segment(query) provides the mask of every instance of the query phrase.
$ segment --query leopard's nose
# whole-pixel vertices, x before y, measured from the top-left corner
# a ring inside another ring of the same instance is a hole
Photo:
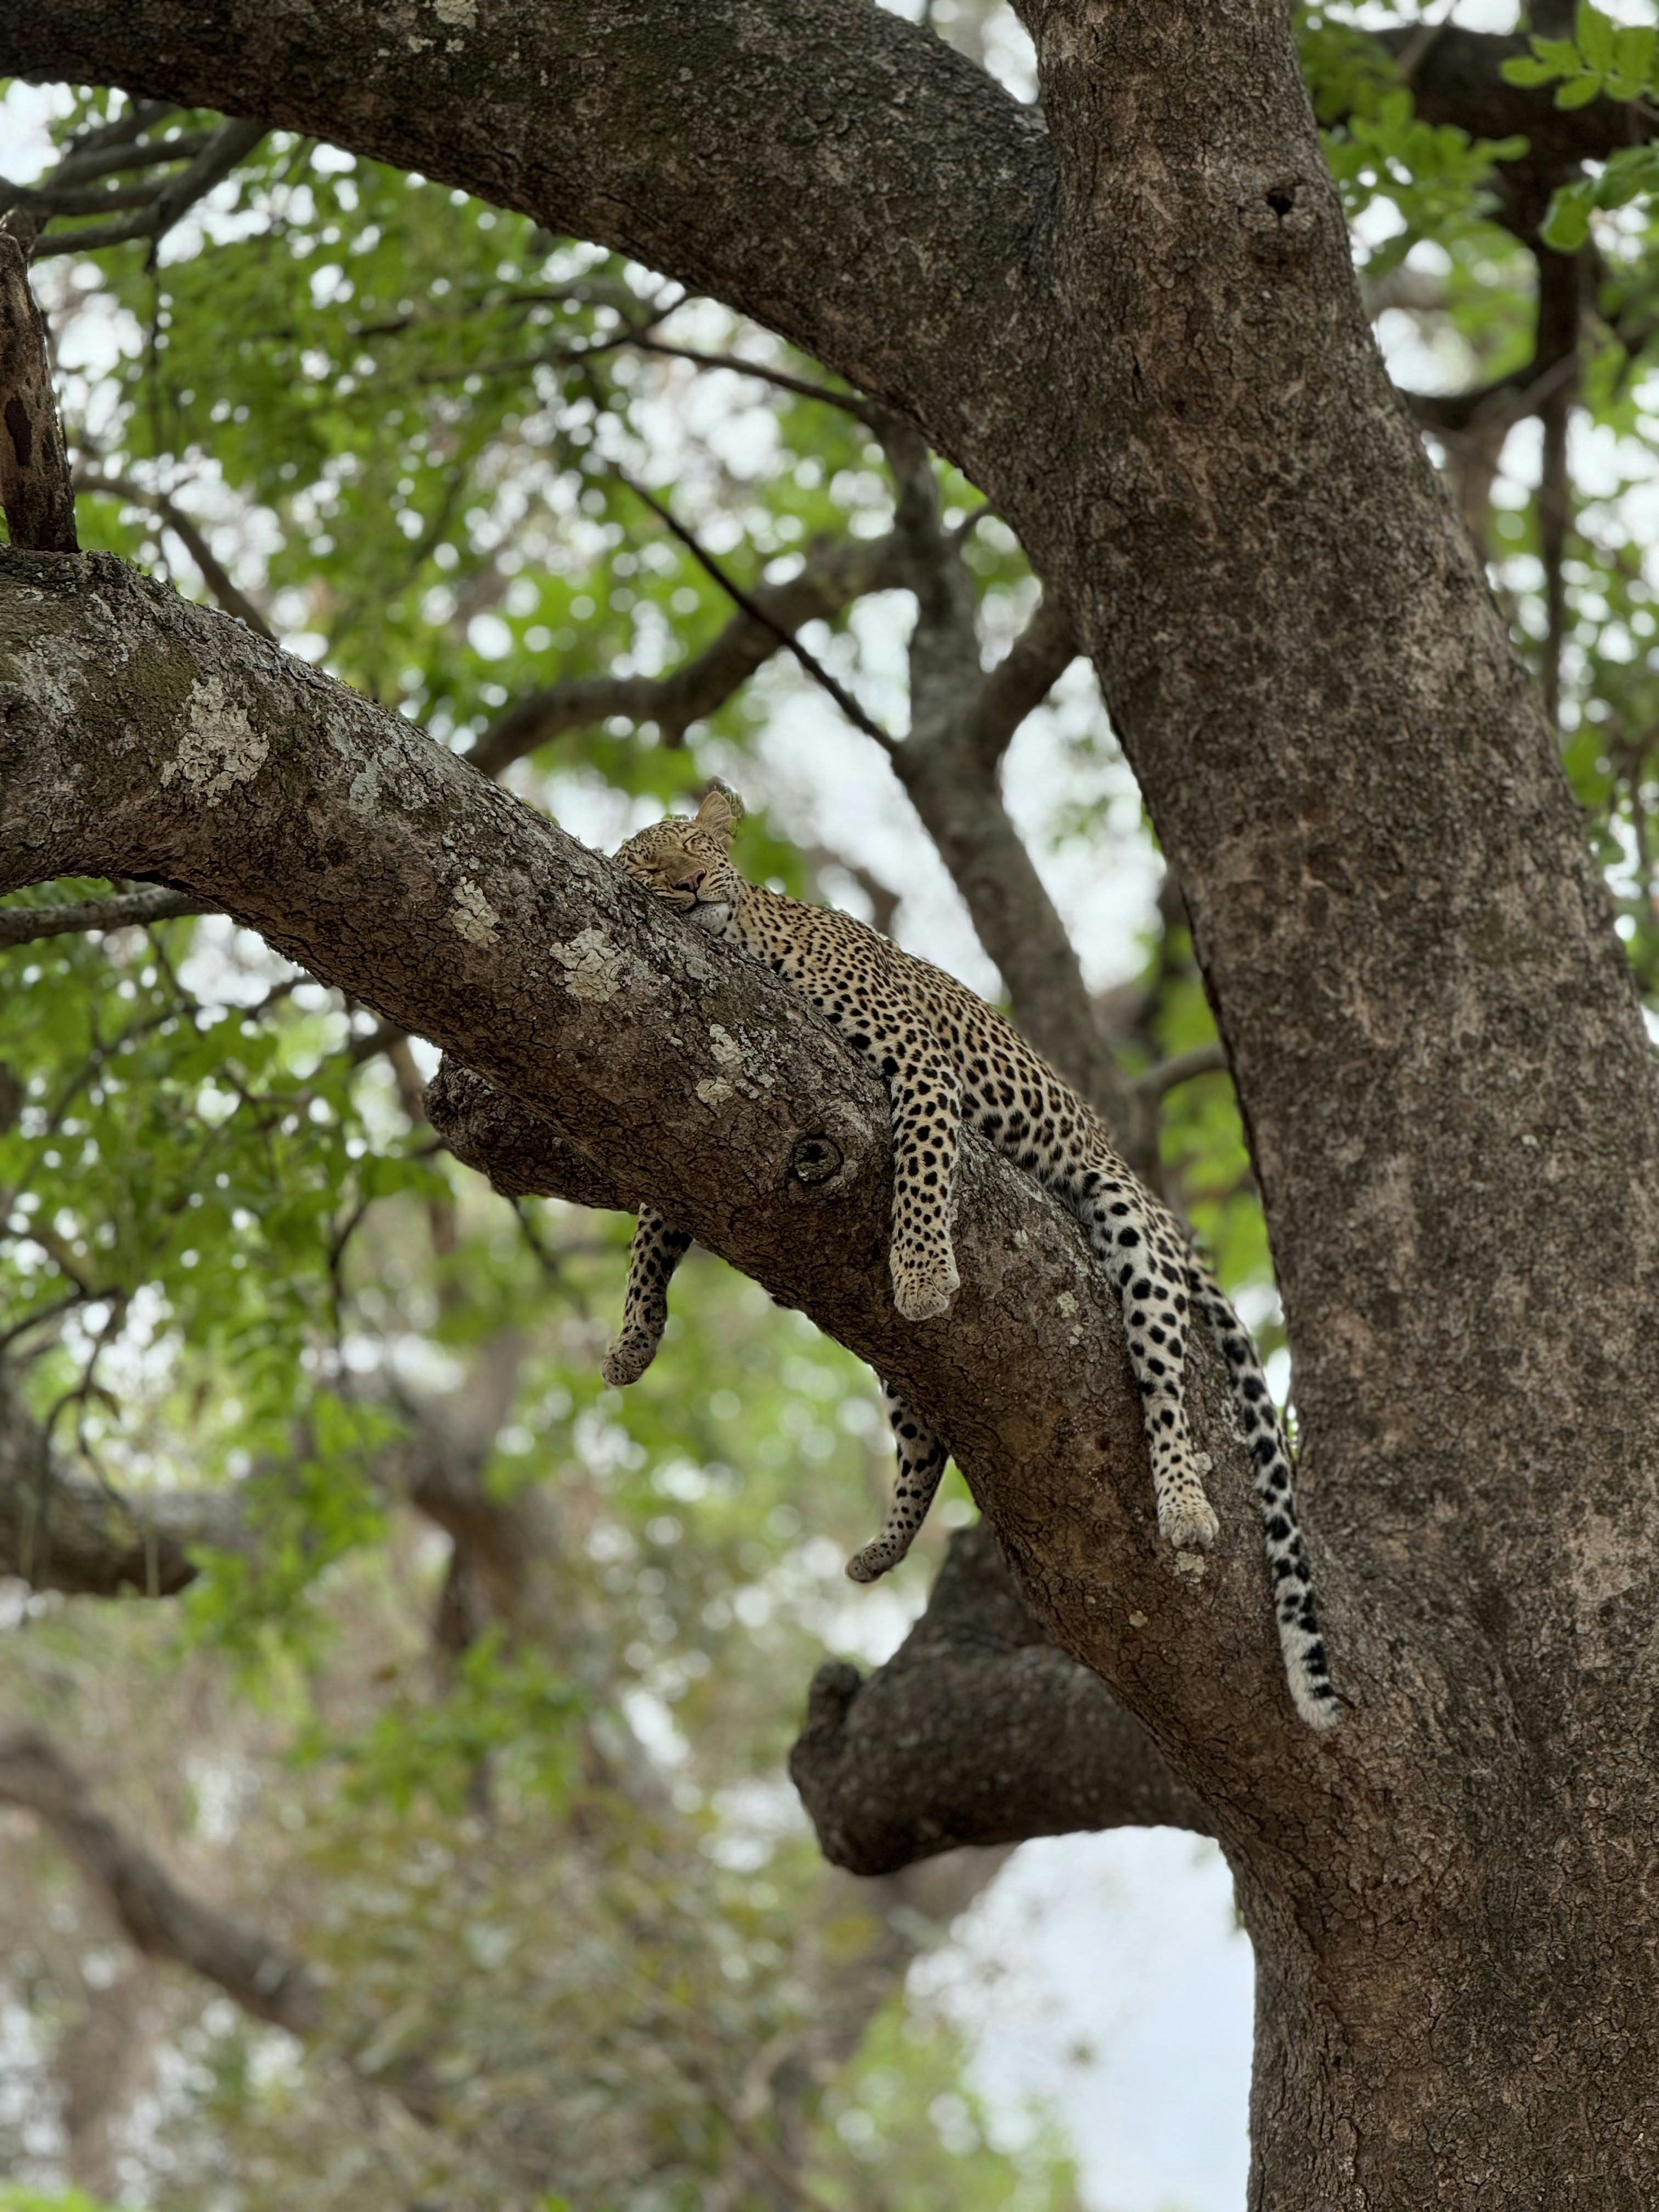
[[[693,873],[683,878],[683,887],[696,894],[700,889],[708,872],[704,871]]]

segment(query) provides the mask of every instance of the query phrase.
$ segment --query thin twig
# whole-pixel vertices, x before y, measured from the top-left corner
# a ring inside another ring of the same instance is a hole
[[[275,635],[253,603],[240,591],[211,550],[198,524],[164,492],[143,486],[128,478],[78,472],[74,482],[76,492],[114,497],[149,507],[180,540],[220,607],[264,639],[276,643]]]
[[[36,906],[0,907],[0,948],[11,947],[68,933],[110,932],[130,927],[144,927],[166,920],[218,911],[215,902],[186,892],[160,888],[98,900],[58,902]]]
[[[664,341],[631,334],[611,343],[685,361],[699,367],[726,370],[765,382],[798,396],[826,404],[869,423],[879,410],[856,394],[843,393],[765,365],[728,354],[709,354]]]
[[[1200,1045],[1173,1056],[1139,1076],[1134,1086],[1144,1097],[1156,1102],[1178,1085],[1206,1073],[1227,1072],[1229,1064],[1224,1049],[1218,1042]]]
[[[828,2202],[796,2178],[769,2148],[725,2099],[704,2087],[712,2108],[718,2113],[746,2156],[782,2193],[805,2212],[834,2212]]]
[[[619,470],[612,470],[617,480],[653,513],[698,563],[743,611],[779,639],[806,672],[836,702],[849,721],[890,756],[897,750],[894,738],[870,717],[855,699],[800,642],[793,634],[777,623],[754,598],[734,582],[694,536],[659,500]]]

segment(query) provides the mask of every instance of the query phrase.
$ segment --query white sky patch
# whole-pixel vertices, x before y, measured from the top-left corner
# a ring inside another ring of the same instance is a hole
[[[1179,1831],[1128,1829],[1027,1843],[954,1930],[952,1942],[912,1968],[912,1993],[940,2006],[969,2038],[977,2088],[1012,2136],[1033,2103],[1047,2104],[1071,2136],[1083,2168],[1085,2203],[1096,2212],[1233,2212],[1244,2203],[1248,2163],[1248,2087],[1253,2029],[1253,1954],[1234,1917],[1231,1879],[1218,1848]]]

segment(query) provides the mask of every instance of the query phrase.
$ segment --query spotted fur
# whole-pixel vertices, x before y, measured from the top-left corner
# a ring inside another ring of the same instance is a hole
[[[1126,1341],[1139,1389],[1160,1532],[1178,1551],[1208,1547],[1218,1528],[1202,1484],[1210,1462],[1193,1443],[1183,1402],[1184,1362],[1193,1320],[1202,1317],[1226,1362],[1237,1410],[1253,1459],[1289,1688],[1302,1718],[1321,1729],[1337,1718],[1294,1502],[1285,1440],[1254,1346],[1242,1322],[1170,1213],[1140,1184],[1113,1148],[1104,1126],[1000,1015],[948,973],[902,951],[854,917],[794,901],[744,881],[731,863],[728,846],[743,810],[735,794],[717,787],[693,819],[669,819],[636,835],[617,856],[632,877],[801,989],[884,1079],[891,1105],[895,1161],[890,1264],[896,1306],[904,1318],[921,1322],[945,1312],[959,1284],[951,1233],[952,1182],[962,1124],[978,1130],[1073,1212],[1121,1305]],[[849,1563],[848,1573],[862,1583],[876,1579],[905,1555],[936,1491],[948,1450],[921,1416],[890,1389],[885,1392],[899,1459],[895,1498],[880,1534]],[[623,1329],[605,1364],[609,1382],[635,1380],[653,1356],[665,1322],[666,1283],[690,1241],[649,1210],[641,1212],[630,1263]]]

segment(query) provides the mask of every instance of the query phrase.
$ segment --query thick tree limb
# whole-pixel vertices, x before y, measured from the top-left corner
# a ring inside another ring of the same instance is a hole
[[[812,1686],[805,1722],[789,1767],[827,1857],[860,1875],[884,1874],[941,1851],[1118,1826],[1171,1825],[1209,1833],[1211,1822],[1097,1676],[1057,1649],[1018,1593],[987,1523],[955,1534],[922,1617],[894,1657],[865,1680],[845,1662],[821,1667]]]
[[[532,0],[501,0],[431,37],[386,37],[382,10],[361,0],[331,11],[325,35],[303,0],[239,0],[207,15],[178,0],[74,0],[0,24],[0,70],[112,83],[315,133],[534,215],[555,231],[600,240],[697,284],[708,271],[719,295],[774,328],[834,323],[842,339],[811,349],[858,383],[901,404],[944,367],[991,395],[1030,287],[1025,252],[1051,181],[1042,124],[971,64],[916,27],[854,0],[723,0],[714,11],[687,0],[640,9],[620,0],[585,0],[550,13]],[[734,227],[720,182],[737,162],[750,221]],[[879,336],[868,306],[880,294],[906,300],[906,312]],[[788,131],[757,131],[758,116],[793,117]],[[781,219],[792,234],[786,253],[775,246]]]
[[[1066,0],[1036,7],[1043,113],[1022,111],[936,40],[853,0],[723,0],[714,15],[592,0],[554,15],[501,0],[441,46],[410,53],[358,0],[319,38],[301,0],[234,0],[212,23],[173,0],[70,0],[0,26],[0,66],[106,80],[259,114],[453,182],[639,256],[766,322],[924,428],[981,484],[1073,617],[1182,888],[1255,1140],[1313,1452],[1327,1426],[1348,1440],[1328,1469],[1357,1530],[1389,1498],[1434,1547],[1453,1537],[1434,1510],[1445,1432],[1469,1417],[1469,1376],[1438,1392],[1445,1345],[1484,1340],[1491,1288],[1519,1261],[1536,1315],[1566,1315],[1565,1283],[1592,1297],[1613,1249],[1621,1281],[1641,1280],[1659,1224],[1625,1202],[1659,1133],[1659,1104],[1618,945],[1534,698],[1376,359],[1282,11],[1246,0],[1142,15]],[[1499,1207],[1465,1235],[1462,1200],[1541,1123],[1563,1133],[1588,1196],[1543,1242]],[[1404,1330],[1418,1375],[1406,1449],[1356,1449],[1354,1437],[1392,1436]],[[1516,1087],[1513,1054],[1547,1008],[1553,1081]],[[1492,1513],[1482,1527],[1539,1530],[1539,1571],[1555,1552],[1553,1488],[1529,1516]],[[1517,1419],[1508,1360],[1494,1357],[1478,1394],[1501,1429]],[[1529,950],[1496,964],[1477,949],[1503,914]],[[1606,1067],[1605,1108],[1565,1071]],[[1603,1410],[1622,1437],[1632,1393],[1620,1389]],[[793,116],[792,132],[757,132],[755,114]],[[1376,1179],[1393,1175],[1412,1203],[1383,1202]],[[1551,100],[1536,97],[1528,127],[1553,128]]]
[[[1659,1380],[1659,1091],[1620,948],[1536,698],[1374,350],[1279,0],[1030,1],[1043,112],[1025,113],[915,28],[854,0],[492,3],[449,40],[392,38],[366,0],[318,15],[307,0],[64,0],[0,24],[0,66],[130,83],[313,131],[624,249],[764,321],[921,428],[981,486],[1073,619],[1181,886],[1251,1131],[1295,1351],[1311,1521],[1343,1539],[1327,1612],[1359,1722],[1320,1753],[1280,1733],[1260,1577],[1230,1552],[1182,1593],[1150,1545],[1138,1428],[1104,1302],[1070,1231],[1013,1174],[970,1146],[963,1169],[963,1292],[947,1322],[906,1331],[884,1304],[885,1125],[870,1075],[846,1065],[800,1004],[629,899],[604,868],[325,684],[168,611],[108,565],[0,563],[21,585],[0,618],[9,881],[77,869],[160,873],[215,896],[308,964],[550,1110],[572,1139],[884,1369],[948,1432],[1044,1625],[1121,1688],[1228,1844],[1261,1960],[1256,2197],[1289,2205],[1475,2196],[1512,2164],[1540,2202],[1643,2197],[1653,2096],[1651,1915],[1611,1907],[1650,1863]],[[1194,1388],[1229,1535],[1247,1522],[1243,1473],[1201,1359]],[[833,1133],[846,1177],[792,1196],[796,1146]]]
[[[85,1782],[46,1735],[33,1729],[19,1729],[0,1737],[0,1801],[34,1812],[78,1862],[135,1946],[148,1956],[175,1961],[216,1984],[247,2011],[303,2037],[320,2025],[322,1989],[308,1968],[269,1939],[188,1894],[149,1851],[96,1808]]]
[[[431,1126],[456,1158],[485,1176],[504,1197],[553,1196],[602,1211],[635,1211],[623,1185],[597,1160],[571,1142],[550,1115],[490,1084],[447,1055],[424,1095],[425,1111]]]

